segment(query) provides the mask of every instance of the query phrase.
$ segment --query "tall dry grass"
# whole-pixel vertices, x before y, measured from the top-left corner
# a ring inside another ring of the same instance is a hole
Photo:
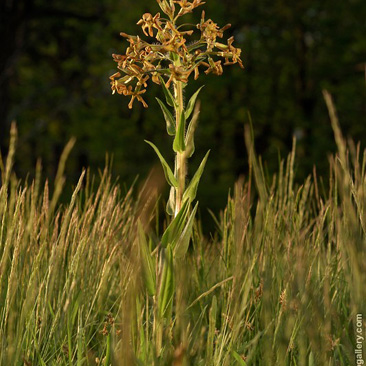
[[[83,172],[68,204],[60,206],[57,201],[64,183],[63,168],[71,145],[66,147],[55,184],[42,185],[40,171],[32,183],[21,183],[12,173],[14,142],[2,170],[0,203],[0,365],[215,365],[355,365],[355,314],[366,314],[366,254],[365,233],[366,153],[342,136],[330,95],[325,93],[338,148],[338,154],[330,159],[329,181],[322,181],[315,172],[300,185],[295,183],[296,145],[287,159],[281,162],[278,173],[269,180],[263,171],[260,160],[255,154],[250,130],[245,131],[251,169],[248,176],[237,183],[225,209],[216,220],[217,229],[210,239],[203,236],[200,222],[195,222],[191,247],[187,256],[171,261],[175,289],[171,314],[161,323],[158,312],[158,299],[148,294],[142,280],[146,274],[161,275],[158,252],[160,245],[154,222],[155,199],[135,201],[130,191],[122,195],[119,185],[113,184],[107,169],[97,185],[87,173]],[[151,254],[152,262],[146,263],[144,248]],[[139,231],[137,221],[142,222]]]

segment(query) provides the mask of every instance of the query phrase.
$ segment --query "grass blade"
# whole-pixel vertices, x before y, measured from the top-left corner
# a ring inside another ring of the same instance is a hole
[[[217,305],[217,300],[216,296],[213,296],[212,303],[209,313],[209,327],[207,339],[206,354],[207,365],[211,365],[213,362],[214,344],[214,340],[216,328]]]

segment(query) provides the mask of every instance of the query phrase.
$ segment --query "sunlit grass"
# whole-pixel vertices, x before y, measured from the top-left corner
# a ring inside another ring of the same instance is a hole
[[[0,365],[218,365],[354,365],[355,331],[354,324],[357,312],[366,315],[365,196],[366,192],[365,155],[351,142],[347,145],[341,135],[329,96],[328,101],[339,154],[330,160],[330,179],[324,182],[314,173],[300,185],[295,184],[295,146],[287,160],[281,162],[278,173],[270,179],[266,177],[256,156],[249,129],[246,134],[250,166],[248,177],[237,183],[225,209],[216,220],[217,231],[209,238],[203,237],[200,222],[194,224],[192,244],[187,256],[174,260],[175,290],[172,313],[163,325],[159,322],[157,299],[148,295],[142,279],[147,272],[143,258],[143,240],[154,259],[158,258],[159,246],[156,224],[155,196],[146,194],[137,199],[130,192],[122,193],[119,185],[113,184],[107,169],[98,179],[98,184],[84,171],[68,204],[58,205],[58,199],[64,183],[63,168],[72,143],[65,150],[55,184],[42,184],[40,169],[32,183],[19,182],[12,172],[14,142],[2,170],[0,199]],[[152,272],[159,274],[161,263],[153,262]],[[138,218],[145,233],[137,230]]]

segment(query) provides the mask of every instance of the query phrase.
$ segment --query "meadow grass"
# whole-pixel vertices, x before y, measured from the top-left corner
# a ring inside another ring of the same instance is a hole
[[[190,249],[186,255],[171,262],[172,273],[161,273],[159,227],[166,225],[157,220],[158,201],[153,181],[144,186],[145,193],[136,198],[131,190],[124,193],[118,184],[113,183],[108,168],[96,180],[84,171],[68,203],[60,205],[58,201],[65,181],[63,170],[72,142],[65,149],[55,182],[42,184],[40,168],[33,182],[21,182],[12,172],[16,133],[14,127],[8,157],[2,165],[0,202],[0,365],[174,365],[239,365],[355,365],[355,323],[357,313],[366,316],[365,196],[366,192],[366,151],[362,155],[359,146],[343,139],[329,95],[325,95],[329,107],[339,153],[330,159],[329,179],[325,182],[318,178],[315,170],[301,185],[295,184],[295,145],[289,157],[280,163],[278,173],[272,177],[265,176],[261,161],[255,154],[250,129],[245,130],[250,170],[247,178],[238,181],[225,209],[214,219],[217,228],[210,238],[203,236],[201,222],[195,221]],[[172,276],[173,305],[168,317],[159,316],[158,299],[149,295],[143,280],[148,275]],[[147,250],[153,260],[145,255]]]

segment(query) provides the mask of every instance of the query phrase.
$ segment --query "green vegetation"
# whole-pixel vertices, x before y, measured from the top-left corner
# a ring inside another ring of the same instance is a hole
[[[331,113],[339,155],[330,159],[330,181],[325,183],[314,174],[301,185],[294,184],[295,148],[286,161],[282,161],[277,175],[267,178],[263,171],[261,161],[254,152],[250,130],[246,131],[250,176],[236,184],[233,195],[229,195],[227,207],[216,220],[217,231],[209,238],[203,236],[199,220],[195,222],[190,250],[187,255],[172,261],[166,276],[174,280],[175,289],[172,305],[162,331],[157,325],[159,303],[142,281],[146,273],[159,274],[158,252],[159,242],[158,202],[152,194],[144,194],[137,200],[132,197],[132,192],[123,193],[117,184],[113,184],[107,170],[102,174],[98,186],[87,173],[83,173],[68,204],[61,206],[56,205],[64,182],[63,169],[71,144],[65,150],[54,187],[42,186],[39,171],[35,180],[29,183],[18,181],[12,173],[13,142],[3,170],[0,198],[0,365],[319,365],[351,365],[354,359],[356,313],[365,313],[365,203],[365,155],[351,142],[346,144],[340,132],[329,94],[325,94]],[[143,244],[152,261],[149,265],[141,249]],[[144,189],[155,191],[151,184]]]
[[[193,94],[186,105],[183,96],[191,75],[197,80],[203,67],[205,74],[223,75],[223,65],[239,64],[243,68],[240,49],[233,46],[234,37],[230,37],[225,44],[220,40],[224,35],[224,31],[231,27],[230,23],[222,28],[210,19],[206,19],[204,9],[198,25],[186,24],[181,18],[191,13],[205,3],[198,0],[191,2],[184,0],[156,0],[163,14],[144,13],[137,24],[141,26],[146,37],[154,38],[153,42],[121,32],[121,36],[127,38],[129,43],[125,54],[112,54],[119,71],[110,76],[112,92],[132,97],[128,106],[131,110],[136,98],[146,109],[148,106],[144,99],[150,79],[160,86],[165,96],[166,104],[157,98],[165,119],[167,132],[172,138],[172,146],[175,156],[174,173],[158,148],[152,142],[145,140],[155,151],[161,163],[167,183],[171,186],[165,212],[172,217],[161,237],[153,256],[147,242],[141,221],[137,221],[138,233],[138,248],[141,254],[141,272],[146,292],[154,298],[153,325],[155,357],[164,358],[163,338],[172,333],[174,299],[179,289],[176,285],[177,274],[174,269],[187,254],[193,232],[193,228],[199,202],[194,203],[199,184],[209,155],[208,151],[190,181],[187,181],[188,161],[195,151],[194,137],[199,115],[199,105],[196,101],[202,86]],[[148,361],[149,352],[144,351],[143,360]],[[172,85],[173,94],[169,89]]]
[[[209,237],[196,200],[199,182],[207,192],[209,185],[201,178],[209,160],[207,152],[191,179],[187,179],[187,162],[195,150],[195,134],[200,107],[197,97],[202,87],[192,92],[188,83],[191,74],[196,80],[200,73],[222,75],[222,65],[241,64],[241,49],[233,46],[233,35],[224,43],[219,40],[230,25],[221,28],[202,12],[199,23],[177,23],[178,19],[204,4],[201,0],[157,0],[163,15],[144,13],[138,23],[146,37],[156,38],[151,42],[121,32],[130,44],[124,55],[112,54],[119,71],[110,77],[113,92],[131,97],[129,109],[137,99],[146,108],[151,103],[145,94],[149,79],[163,88],[165,98],[157,103],[163,113],[175,160],[173,170],[165,151],[160,151],[143,129],[139,130],[141,144],[144,137],[157,154],[162,166],[161,176],[156,172],[139,191],[134,186],[126,192],[113,180],[109,167],[96,177],[84,168],[68,200],[66,162],[76,141],[72,140],[65,146],[54,180],[43,181],[41,163],[37,165],[35,178],[19,179],[15,173],[22,160],[15,158],[17,136],[15,124],[11,128],[9,150],[5,161],[0,159],[1,182],[0,195],[0,366],[37,365],[171,366],[322,365],[349,365],[355,362],[355,350],[364,331],[363,317],[366,312],[366,223],[365,219],[366,169],[366,150],[343,138],[331,96],[325,89],[323,95],[330,117],[338,153],[329,159],[329,178],[321,180],[316,169],[300,184],[301,178],[296,178],[296,138],[287,160],[280,161],[277,174],[271,175],[255,152],[252,125],[245,128],[245,139],[248,155],[248,177],[239,179],[221,214],[210,213],[215,229]],[[167,205],[161,199],[164,176],[171,188]],[[301,27],[300,52],[304,52],[313,35],[303,35]],[[310,111],[304,84],[300,84],[304,110]],[[230,99],[219,95],[230,86],[212,91],[221,102]],[[249,115],[242,107],[230,110],[230,116],[237,110],[240,115]],[[98,134],[103,130],[88,125],[88,130]],[[198,28],[199,38],[190,39]],[[185,103],[184,92],[192,97]],[[221,158],[227,161],[230,154],[222,154]],[[71,14],[65,9],[62,13],[68,18]],[[236,82],[232,87],[240,89],[241,85]],[[138,151],[131,149],[137,160]],[[71,18],[79,17],[72,11]],[[304,81],[302,68],[300,82]]]

